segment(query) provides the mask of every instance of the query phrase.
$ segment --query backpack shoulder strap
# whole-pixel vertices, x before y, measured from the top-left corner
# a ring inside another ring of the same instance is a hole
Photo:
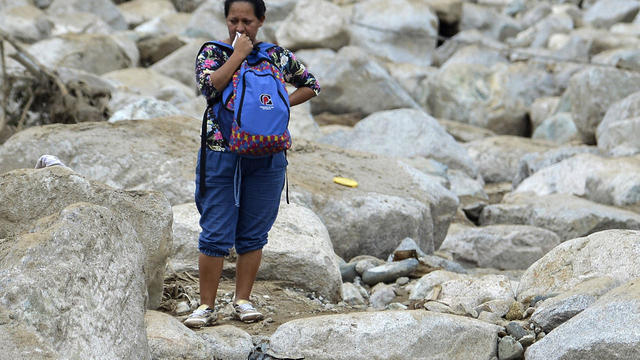
[[[233,51],[233,47],[230,45],[220,41],[208,41],[204,43],[203,43],[198,52],[199,55],[206,46],[215,45],[219,47],[225,48],[225,49]]]
[[[266,42],[262,42],[257,45],[258,52],[257,50],[257,52],[259,57],[262,58],[266,59],[270,61],[271,59],[268,54],[268,50],[269,50],[277,46],[277,45],[270,43]]]

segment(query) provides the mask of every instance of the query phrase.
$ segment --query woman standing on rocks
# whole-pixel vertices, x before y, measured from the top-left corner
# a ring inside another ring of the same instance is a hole
[[[199,237],[199,273],[201,304],[184,322],[188,327],[200,327],[213,324],[215,320],[214,303],[222,271],[224,257],[234,245],[238,256],[236,267],[236,290],[233,304],[236,318],[244,322],[258,321],[264,317],[250,302],[250,296],[261,260],[262,249],[267,242],[267,235],[277,216],[281,193],[284,186],[287,162],[283,152],[259,158],[241,157],[230,150],[228,141],[230,128],[225,121],[219,121],[210,105],[206,112],[206,146],[201,149],[196,174],[200,174],[200,164],[205,164],[203,177],[205,186],[201,186],[200,176],[196,176],[196,204],[201,215],[200,224],[202,231]],[[203,46],[196,59],[196,80],[200,91],[207,99],[209,104],[220,103],[222,92],[228,85],[243,62],[258,46],[256,36],[265,19],[266,8],[263,0],[224,0],[224,11],[229,36],[222,42],[228,45],[208,43]],[[285,81],[298,88],[288,96],[290,106],[301,104],[319,93],[319,84],[289,50],[274,45],[266,50],[270,61],[279,69]]]

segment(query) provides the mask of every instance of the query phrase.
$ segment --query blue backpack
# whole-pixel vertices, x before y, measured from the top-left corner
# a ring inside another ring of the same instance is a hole
[[[231,151],[243,156],[254,157],[261,157],[286,150],[291,147],[291,139],[288,129],[288,125],[290,117],[290,106],[283,76],[280,70],[272,61],[266,51],[276,45],[268,43],[260,43],[243,62],[222,93],[222,100],[213,104],[214,113],[224,137],[228,142]],[[233,49],[230,45],[220,42],[211,42],[218,46]]]

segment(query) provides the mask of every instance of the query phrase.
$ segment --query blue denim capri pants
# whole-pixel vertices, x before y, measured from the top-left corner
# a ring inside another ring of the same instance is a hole
[[[202,229],[199,238],[199,252],[209,256],[221,257],[229,255],[229,251],[234,245],[238,255],[261,249],[267,244],[267,236],[277,216],[282,191],[284,186],[287,161],[284,153],[258,158],[244,158],[230,152],[211,151],[207,149],[206,169],[205,173],[206,189],[203,195],[200,191],[199,176],[196,176],[196,187],[195,200],[200,216],[200,225]],[[199,174],[199,159],[195,174]]]

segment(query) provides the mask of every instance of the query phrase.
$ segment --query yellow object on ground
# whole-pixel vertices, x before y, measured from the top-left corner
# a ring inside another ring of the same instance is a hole
[[[358,182],[352,179],[341,177],[334,177],[333,180],[335,183],[346,186],[355,188],[356,187],[358,186]]]

